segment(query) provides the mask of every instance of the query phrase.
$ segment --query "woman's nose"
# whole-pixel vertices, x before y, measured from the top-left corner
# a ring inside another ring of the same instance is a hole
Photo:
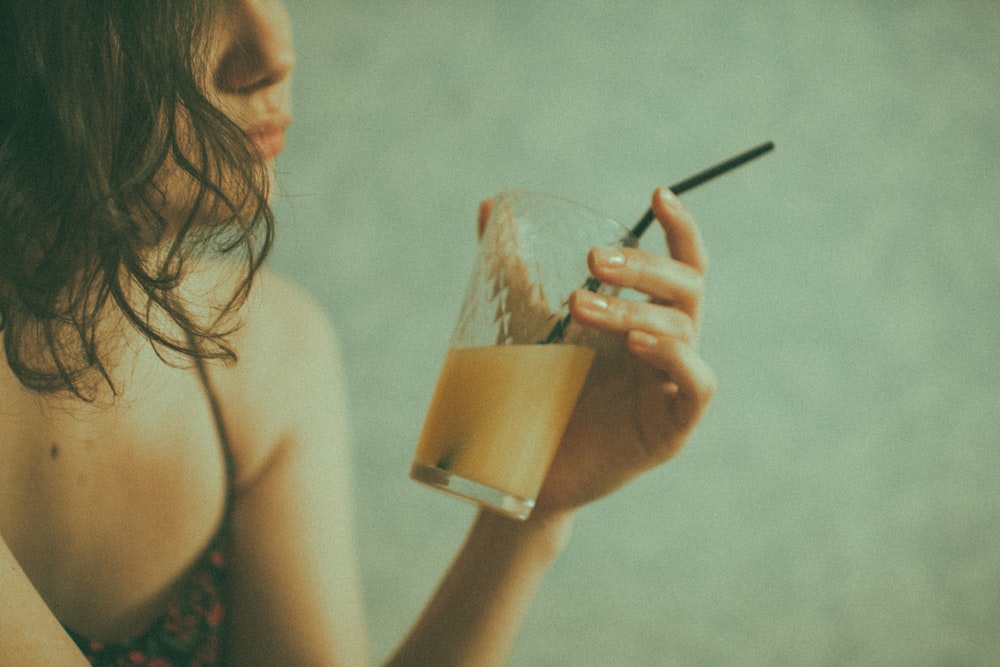
[[[216,69],[216,85],[224,92],[244,95],[279,84],[289,76],[295,65],[295,57],[291,32],[291,22],[284,4],[279,0],[245,0],[232,3],[232,8],[226,17],[227,23],[223,29],[229,33],[229,39],[221,56]]]

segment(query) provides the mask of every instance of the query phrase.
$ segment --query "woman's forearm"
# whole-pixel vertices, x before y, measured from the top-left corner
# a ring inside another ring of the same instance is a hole
[[[547,571],[568,540],[571,526],[571,516],[535,517],[526,522],[518,522],[481,510],[464,544],[418,621],[388,664],[393,665],[479,666],[504,664],[530,605]]]
[[[83,666],[88,664],[86,658],[79,651],[33,586],[1,536],[0,539],[0,664],[6,665],[33,666],[54,665]]]

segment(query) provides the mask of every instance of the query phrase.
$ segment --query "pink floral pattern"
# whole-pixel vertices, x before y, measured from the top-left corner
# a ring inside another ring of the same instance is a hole
[[[105,667],[209,667],[221,664],[223,631],[226,614],[224,593],[227,568],[228,526],[224,524],[208,549],[191,573],[183,590],[172,600],[164,614],[147,630],[121,643],[106,644],[88,640],[68,629],[67,631],[93,666]]]

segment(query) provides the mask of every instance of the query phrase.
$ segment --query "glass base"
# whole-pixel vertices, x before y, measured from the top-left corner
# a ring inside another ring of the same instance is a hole
[[[486,485],[457,476],[441,469],[414,462],[410,470],[410,478],[420,483],[462,499],[473,502],[512,518],[523,520],[528,518],[535,503],[534,499],[520,498]]]

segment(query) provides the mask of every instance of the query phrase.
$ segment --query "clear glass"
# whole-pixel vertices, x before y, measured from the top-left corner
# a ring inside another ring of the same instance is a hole
[[[610,294],[615,290],[595,283],[589,276],[586,259],[590,247],[636,245],[629,230],[600,213],[565,199],[533,191],[509,190],[497,195],[479,247],[474,269],[419,440],[409,476],[416,481],[518,519],[528,518],[588,373],[599,336],[569,319],[567,301],[573,290],[583,287]]]

